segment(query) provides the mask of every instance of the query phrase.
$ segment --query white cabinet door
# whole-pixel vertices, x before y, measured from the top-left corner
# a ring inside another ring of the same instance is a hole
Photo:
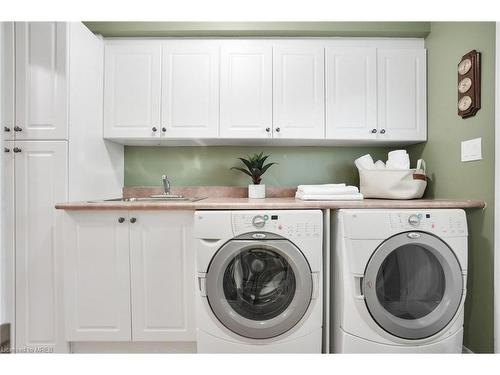
[[[0,324],[8,322],[15,323],[15,251],[14,247],[15,239],[15,218],[14,213],[15,201],[14,182],[15,178],[14,171],[14,155],[13,151],[14,141],[4,141],[2,144],[2,153],[1,157],[2,161],[0,182],[1,186],[1,215],[0,258]],[[15,325],[12,323],[10,335],[11,346],[15,347]]]
[[[326,139],[375,139],[377,128],[377,87],[376,48],[345,48],[327,47],[326,52]]]
[[[140,42],[109,42],[105,48],[104,123],[104,138],[150,138],[160,135],[161,71],[161,44],[157,42],[142,41]]]
[[[272,45],[265,41],[224,41],[221,50],[221,113],[220,138],[272,138]]]
[[[378,49],[378,139],[389,140],[420,141],[426,141],[426,51],[422,49],[415,50],[411,49]]]
[[[67,350],[64,338],[62,285],[62,264],[56,239],[59,234],[56,230],[56,223],[59,213],[54,207],[57,202],[67,201],[67,141],[42,142],[32,141],[15,142],[15,187],[16,217],[15,221],[16,269],[16,346],[20,348],[49,347],[57,351]]]
[[[66,336],[67,341],[131,341],[131,333],[129,251],[129,224],[127,211],[67,211],[64,218],[65,304]]]
[[[68,135],[67,76],[67,24],[60,22],[21,22],[15,24],[16,56],[16,111],[15,138],[19,140],[52,140],[67,139]]]
[[[200,40],[196,41],[172,41],[163,43],[162,76],[162,123],[161,134],[166,138],[214,138],[218,136],[219,116],[219,47],[217,42]]]
[[[1,84],[0,89],[0,98],[1,132],[3,133],[2,140],[14,140],[15,112],[15,59],[14,22],[1,22],[0,25],[1,30],[0,51],[0,68],[0,80]]]
[[[278,45],[274,46],[273,70],[274,81],[273,95],[274,117],[273,122],[274,128],[273,138],[325,139],[324,94],[324,47],[307,41],[297,41],[292,44],[284,45]]]
[[[194,305],[195,291],[195,270],[194,249],[192,237],[193,212],[148,211],[150,212],[130,211],[131,220],[130,229],[130,237],[132,316],[132,340],[137,341],[195,341]]]

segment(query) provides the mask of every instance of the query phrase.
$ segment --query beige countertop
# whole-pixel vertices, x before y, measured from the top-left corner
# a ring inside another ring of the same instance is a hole
[[[133,202],[123,201],[116,201],[106,202],[102,201],[90,202],[69,202],[56,204],[56,209],[73,210],[193,210],[268,209],[344,209],[348,208],[369,209],[397,208],[402,209],[457,208],[485,208],[485,202],[477,200],[455,200],[441,199],[431,200],[427,199],[405,200],[366,199],[358,201],[304,201],[290,197],[277,197],[261,199],[253,199],[237,197],[210,197],[196,202],[165,202],[137,201]]]

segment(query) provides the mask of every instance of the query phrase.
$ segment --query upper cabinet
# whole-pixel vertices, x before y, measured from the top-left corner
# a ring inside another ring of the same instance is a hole
[[[20,140],[58,140],[67,139],[68,135],[67,84],[67,24],[60,22],[15,22],[15,63],[16,97],[15,123],[11,131],[15,133],[14,138]]]
[[[289,141],[294,144],[378,144],[382,145],[415,143],[426,140],[426,55],[422,40],[414,39],[281,39],[227,39],[111,40],[106,42],[105,83],[104,105],[105,109],[104,137],[126,144],[151,144],[155,145],[198,144],[212,145],[264,143],[282,145]]]
[[[274,85],[273,98],[274,122],[274,136],[278,138],[321,139],[325,138],[324,99],[324,46],[313,44],[307,41],[299,41],[294,43],[285,45],[275,45],[274,50],[273,63]]]
[[[403,141],[408,139],[418,141],[426,141],[426,54],[424,49],[378,49],[378,133],[382,139],[394,141]]]
[[[228,41],[222,45],[221,49],[220,106],[220,138],[272,138],[272,44],[259,41]]]
[[[154,137],[160,135],[161,76],[161,44],[146,41],[137,42],[110,44],[106,45],[105,58],[104,111],[104,136],[111,138],[115,137],[122,138],[137,138]]]
[[[163,43],[162,74],[162,120],[161,135],[167,138],[213,138],[218,136],[219,114],[219,46],[217,42],[211,41],[169,41]]]
[[[327,47],[326,52],[326,139],[375,139],[377,128],[377,57],[376,48]]]
[[[0,69],[1,82],[0,91],[1,93],[0,98],[1,102],[0,105],[1,130],[3,133],[2,140],[14,140],[15,112],[15,79],[14,75],[15,71],[15,59],[14,54],[15,48],[14,33],[14,22],[1,22],[0,25],[1,30],[0,51]]]

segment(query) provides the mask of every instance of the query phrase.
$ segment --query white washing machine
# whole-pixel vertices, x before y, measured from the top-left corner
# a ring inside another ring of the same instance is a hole
[[[332,260],[334,265],[333,290],[333,351],[339,353],[462,353],[463,309],[466,293],[467,261],[467,225],[464,211],[451,209],[407,210],[369,210],[354,209],[337,211],[333,220],[335,245]]]
[[[320,210],[289,210],[267,211],[199,211],[195,213],[196,262],[198,282],[197,315],[197,348],[200,353],[322,353],[322,287],[323,215]]]

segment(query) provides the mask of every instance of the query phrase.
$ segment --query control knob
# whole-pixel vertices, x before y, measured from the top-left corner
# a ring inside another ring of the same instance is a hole
[[[252,220],[252,225],[257,228],[263,228],[265,225],[265,220],[263,216],[259,215],[255,216],[254,216]]]
[[[408,223],[412,226],[418,226],[420,223],[420,216],[418,215],[412,214],[414,215],[410,215],[408,219]]]

